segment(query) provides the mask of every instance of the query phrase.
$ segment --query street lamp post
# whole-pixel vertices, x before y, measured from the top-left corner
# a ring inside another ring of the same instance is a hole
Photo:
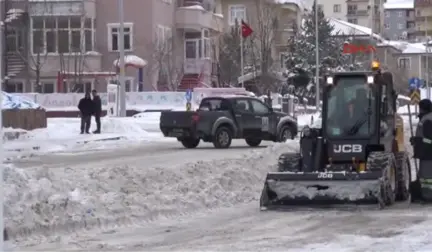
[[[316,84],[315,82],[316,88],[315,86],[316,92],[315,90],[316,96],[316,111],[319,112],[320,110],[320,93],[319,74],[319,34],[318,23],[319,25],[318,19],[319,15],[318,14],[318,0],[315,0],[315,31],[316,35],[315,41],[316,59],[316,65],[315,78]]]
[[[118,0],[118,4],[119,26],[119,36],[118,40],[119,52],[119,78],[120,92],[119,96],[120,106],[120,116],[122,117],[126,117],[126,94],[125,71],[125,59],[124,36],[124,4],[123,0]]]

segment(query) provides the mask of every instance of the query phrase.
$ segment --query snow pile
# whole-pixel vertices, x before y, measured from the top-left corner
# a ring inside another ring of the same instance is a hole
[[[14,95],[4,92],[2,92],[3,97],[2,98],[2,108],[5,109],[37,109],[42,107],[40,105],[33,102],[25,97]]]
[[[144,113],[140,113],[133,116],[140,124],[141,125],[143,125],[147,131],[156,132],[160,132],[160,128],[159,123],[160,125],[160,120],[161,112],[142,112]]]
[[[124,58],[124,62],[126,66],[131,66],[139,68],[145,67],[148,64],[147,61],[135,55],[126,55]],[[118,67],[119,65],[119,59],[116,59],[113,63],[114,66]]]
[[[49,234],[80,228],[102,227],[115,223],[120,225],[138,221],[152,220],[156,217],[185,214],[200,210],[229,206],[239,203],[255,201],[259,199],[267,171],[276,169],[277,158],[281,153],[298,149],[296,141],[288,144],[276,144],[263,150],[255,150],[244,156],[232,159],[195,162],[175,167],[156,167],[137,161],[119,166],[107,164],[98,166],[82,167],[58,167],[54,168],[42,167],[21,169],[7,167],[5,171],[5,225],[12,237],[25,236],[36,233]]]
[[[306,126],[317,128],[320,128],[321,126],[322,119],[321,118],[321,113],[314,113],[312,114],[305,114],[299,115],[297,116],[298,126],[300,128],[304,128],[302,127]]]

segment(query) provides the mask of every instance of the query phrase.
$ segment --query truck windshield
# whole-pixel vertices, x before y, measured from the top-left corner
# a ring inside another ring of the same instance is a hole
[[[350,137],[361,138],[370,136],[375,131],[375,117],[373,116],[375,113],[375,109],[374,102],[375,98],[373,90],[373,86],[366,84],[366,77],[359,76],[355,77],[349,76],[336,78],[336,82],[326,93],[324,99],[327,99],[326,128],[325,130],[328,136],[339,137]]]

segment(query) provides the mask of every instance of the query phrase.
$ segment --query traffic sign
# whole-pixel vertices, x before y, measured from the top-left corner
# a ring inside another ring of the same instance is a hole
[[[192,100],[192,90],[191,89],[187,89],[185,95],[186,101],[189,102]]]
[[[410,78],[409,81],[409,85],[410,89],[419,89],[421,86],[421,82],[419,78],[413,77],[414,78]]]
[[[420,91],[419,89],[415,89],[411,92],[410,96],[412,105],[413,104],[417,104],[419,103],[421,99],[420,95]]]

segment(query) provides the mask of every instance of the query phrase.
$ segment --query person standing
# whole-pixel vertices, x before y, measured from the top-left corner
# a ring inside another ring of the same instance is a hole
[[[93,113],[93,107],[94,109],[92,98],[91,100],[90,93],[86,91],[84,98],[83,98],[79,101],[78,108],[80,112],[81,120],[81,134],[85,134],[83,133],[89,134],[90,127],[91,123],[91,117]]]
[[[102,107],[102,103],[100,97],[97,92],[96,90],[92,90],[93,102],[93,115],[95,116],[95,120],[97,128],[95,131],[92,132],[95,134],[100,134],[101,132],[101,121]]]
[[[414,158],[419,159],[420,163],[418,177],[420,181],[421,195],[423,200],[432,201],[432,103],[429,99],[424,99],[419,102],[419,122],[415,134],[416,135],[409,140],[413,146],[414,152]]]

